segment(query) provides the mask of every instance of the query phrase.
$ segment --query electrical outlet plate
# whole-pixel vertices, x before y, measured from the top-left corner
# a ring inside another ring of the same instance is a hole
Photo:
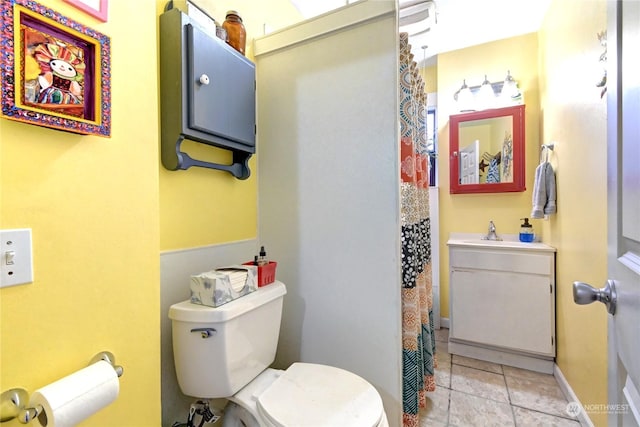
[[[5,287],[31,283],[33,282],[31,229],[14,229],[12,230],[0,230],[0,288]]]

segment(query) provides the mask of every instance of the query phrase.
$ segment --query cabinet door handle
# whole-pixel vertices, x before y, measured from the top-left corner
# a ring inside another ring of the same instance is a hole
[[[203,85],[207,85],[210,83],[210,79],[209,78],[206,74],[202,74],[199,78],[199,83]]]

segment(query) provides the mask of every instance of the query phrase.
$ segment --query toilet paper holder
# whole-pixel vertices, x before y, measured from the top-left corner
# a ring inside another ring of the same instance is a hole
[[[29,395],[26,389],[22,388],[14,388],[2,392],[0,396],[0,423],[12,420],[17,418],[20,423],[27,424],[37,417],[42,411],[42,407],[30,408],[27,407],[29,400]],[[100,361],[105,361],[112,365],[118,377],[121,377],[123,373],[123,367],[115,364],[115,356],[110,352],[104,351],[97,354],[89,361],[89,366]]]

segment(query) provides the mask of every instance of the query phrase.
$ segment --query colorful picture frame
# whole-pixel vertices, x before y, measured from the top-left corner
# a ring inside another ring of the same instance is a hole
[[[0,116],[12,120],[83,134],[110,137],[111,124],[110,57],[110,38],[32,0],[1,0],[0,5],[0,101],[1,107]]]
[[[103,22],[107,22],[108,12],[108,0],[64,0],[68,3],[71,4],[77,8],[90,15]]]

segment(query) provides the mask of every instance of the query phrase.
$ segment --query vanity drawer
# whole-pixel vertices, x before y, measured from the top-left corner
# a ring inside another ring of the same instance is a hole
[[[450,252],[450,265],[452,269],[468,269],[491,270],[520,273],[547,275],[552,275],[554,270],[554,258],[553,254],[542,254],[525,251],[519,252],[488,249],[480,250],[476,249],[452,248]]]

